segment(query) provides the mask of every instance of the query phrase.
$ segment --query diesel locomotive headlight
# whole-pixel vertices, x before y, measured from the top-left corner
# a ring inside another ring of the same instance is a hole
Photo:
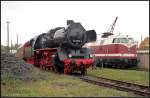
[[[70,58],[73,56],[70,54],[67,56]]]
[[[93,58],[93,56],[94,55],[90,54],[90,58]]]

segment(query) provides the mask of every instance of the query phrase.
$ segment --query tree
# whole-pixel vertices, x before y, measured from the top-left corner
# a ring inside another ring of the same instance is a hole
[[[7,52],[7,46],[1,45],[1,52]],[[9,49],[12,50],[17,50],[17,44],[13,45],[12,43],[12,46],[9,46]],[[19,47],[23,44],[19,44],[18,47]]]
[[[1,45],[1,52],[7,52],[7,46]]]
[[[146,37],[140,44],[138,50],[145,50],[149,49],[149,37]]]
[[[17,44],[13,45],[12,44],[12,49],[14,50],[18,50],[16,49],[22,45],[20,43],[17,47]]]

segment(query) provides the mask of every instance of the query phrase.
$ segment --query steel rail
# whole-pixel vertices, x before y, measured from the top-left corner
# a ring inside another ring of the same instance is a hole
[[[150,96],[149,90],[149,86],[147,86],[136,84],[125,82],[117,80],[109,79],[101,77],[93,76],[82,76],[78,78],[82,79],[81,80],[94,84],[101,86],[112,88],[114,88],[118,90],[129,92],[133,92],[135,94],[147,97],[148,96]]]

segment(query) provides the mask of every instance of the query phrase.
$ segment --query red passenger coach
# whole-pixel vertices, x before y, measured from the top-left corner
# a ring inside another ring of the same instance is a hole
[[[135,42],[133,38],[127,35],[114,35],[111,33],[104,33],[101,37],[101,39],[96,41],[95,43],[91,43],[87,45],[87,46],[91,48],[92,52],[95,57],[98,66],[117,67],[123,68],[128,67],[132,67],[137,65],[137,52],[136,54],[137,48],[137,42]]]

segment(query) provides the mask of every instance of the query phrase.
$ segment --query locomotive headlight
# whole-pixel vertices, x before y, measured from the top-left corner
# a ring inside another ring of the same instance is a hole
[[[90,54],[90,58],[93,58],[93,56],[94,55]]]
[[[69,54],[68,57],[71,58],[72,56],[72,54]]]

